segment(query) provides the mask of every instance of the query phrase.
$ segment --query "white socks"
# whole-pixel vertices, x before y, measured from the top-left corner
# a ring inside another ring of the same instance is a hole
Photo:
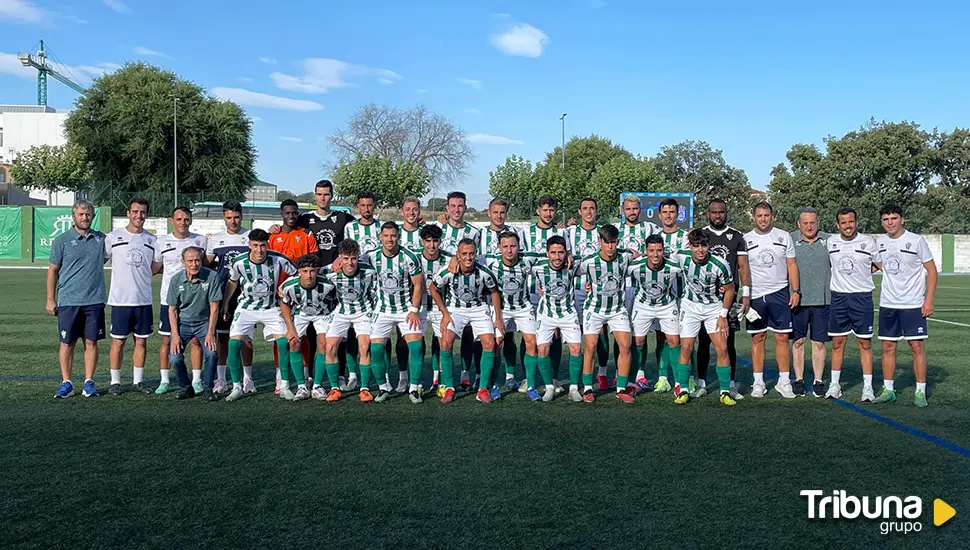
[[[764,385],[763,372],[759,373],[754,373],[754,383]]]
[[[241,390],[242,388],[242,383],[233,382],[233,388],[234,390],[238,389]]]
[[[225,365],[217,365],[217,379],[222,380],[226,380],[226,376],[227,366]]]
[[[134,367],[133,370],[133,384],[138,384],[143,382],[144,372],[144,368]],[[120,370],[119,373],[120,376]]]
[[[884,380],[884,386],[886,390],[890,391],[894,391],[894,380]]]
[[[570,384],[569,389],[570,392],[574,391],[574,390],[578,392],[579,390],[579,385],[577,384]]]
[[[637,380],[645,378],[645,373],[643,369],[641,369],[637,371],[636,380],[637,378]]]
[[[113,385],[117,384],[120,385],[121,383],[121,377],[120,370],[115,370],[111,369],[110,372],[110,384]]]
[[[160,372],[161,380],[160,384],[169,384],[170,382],[170,370],[168,369],[161,369]]]
[[[439,383],[439,379],[440,371],[436,370],[434,371],[433,372],[433,384],[437,385]]]
[[[831,373],[831,383],[835,384],[839,384],[841,371],[837,370],[832,370]]]
[[[514,374],[510,373],[506,373],[506,378],[504,379],[509,380],[514,379]]]
[[[922,392],[925,393],[926,391],[926,384],[925,382],[921,383],[917,382],[916,385],[916,391]]]
[[[410,384],[409,387],[409,392],[414,392],[418,390],[418,385],[416,384]]]
[[[873,375],[872,374],[868,374],[868,375],[864,374],[863,376],[864,382],[864,387],[871,388]]]
[[[192,372],[192,384],[195,385],[200,384],[202,380],[202,370],[200,369],[193,369]]]
[[[244,379],[252,379],[252,365],[248,366],[243,366]]]
[[[784,385],[789,385],[790,383],[790,373],[788,372],[780,372],[779,375],[779,383],[783,384]]]

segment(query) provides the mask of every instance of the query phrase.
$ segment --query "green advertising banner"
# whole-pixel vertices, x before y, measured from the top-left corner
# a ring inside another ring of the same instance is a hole
[[[0,260],[18,260],[22,258],[22,239],[21,230],[22,216],[20,207],[0,207]]]
[[[52,243],[56,237],[72,229],[73,227],[72,211],[71,207],[35,207],[33,223],[33,242],[34,258],[39,260],[49,258]],[[100,225],[100,208],[97,207],[91,229],[98,229]]]

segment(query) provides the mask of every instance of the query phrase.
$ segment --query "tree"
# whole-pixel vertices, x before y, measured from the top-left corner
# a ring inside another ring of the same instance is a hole
[[[295,197],[295,200],[300,203],[306,203],[315,204],[315,192],[306,192],[300,194]]]
[[[338,199],[352,198],[364,191],[374,193],[375,203],[378,207],[399,206],[405,197],[412,196],[419,197],[429,192],[431,181],[430,175],[422,166],[398,161],[374,153],[348,162],[342,162],[337,166],[333,176],[335,187],[338,193]]]
[[[614,217],[619,217],[619,197],[622,192],[664,192],[669,189],[669,185],[656,170],[651,161],[640,157],[630,157],[621,155],[613,158],[597,168],[590,179],[587,194],[598,200],[601,216]]]
[[[297,196],[293,193],[287,190],[278,190],[276,197],[276,201],[279,202],[289,199],[297,200]]]
[[[936,156],[934,164],[934,171],[939,178],[940,185],[950,188],[956,188],[964,195],[970,197],[970,130],[957,128],[951,133],[935,133],[933,137],[933,144],[936,149]]]
[[[573,212],[578,209],[581,199],[588,195],[588,189],[593,175],[599,167],[617,157],[633,159],[633,155],[623,147],[597,135],[586,137],[574,137],[566,143],[565,173],[562,168],[562,147],[557,147],[546,155],[544,161],[535,166],[532,190],[532,198],[537,199],[543,195],[551,195],[559,201],[559,212]],[[614,199],[616,204],[620,203],[618,194]]]
[[[426,209],[432,211],[437,212],[441,212],[445,211],[447,204],[447,200],[443,198],[431,198],[427,200]]]
[[[695,213],[694,225],[699,227],[706,224],[706,208],[709,200],[716,197],[722,198],[727,204],[733,225],[749,226],[747,211],[751,189],[746,175],[743,170],[730,165],[725,161],[722,150],[712,148],[706,141],[685,141],[675,145],[663,147],[658,155],[652,159],[659,174],[670,184],[671,191],[694,193]]]
[[[383,159],[390,159],[394,164],[421,168],[428,174],[434,185],[439,186],[456,182],[466,175],[467,168],[474,159],[474,154],[461,129],[443,116],[433,112],[421,105],[405,110],[384,105],[368,104],[357,110],[351,117],[346,126],[335,131],[329,138],[331,149],[338,159],[336,166],[345,165],[373,155]]]
[[[29,190],[44,190],[50,193],[61,191],[82,191],[88,189],[91,184],[91,170],[82,151],[76,145],[68,144],[60,146],[43,145],[32,147],[20,152],[11,169],[12,181],[22,188]]]
[[[95,200],[126,206],[126,198],[136,194],[148,196],[155,212],[166,211],[172,207],[174,126],[173,97],[178,97],[178,188],[180,194],[205,194],[205,199],[217,201],[242,197],[256,179],[254,171],[255,151],[250,139],[251,121],[237,104],[214,99],[201,87],[172,73],[144,63],[129,63],[116,72],[99,77],[77,101],[65,124],[68,141],[82,148],[95,180],[108,181],[111,185],[93,192]]]
[[[504,164],[489,172],[489,192],[492,197],[502,198],[509,202],[509,218],[530,218],[535,209],[535,194],[533,190],[533,184],[534,170],[531,162],[519,156],[511,155],[506,160]]]

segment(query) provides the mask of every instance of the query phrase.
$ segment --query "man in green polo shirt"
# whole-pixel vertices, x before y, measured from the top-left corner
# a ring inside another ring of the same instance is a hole
[[[194,339],[202,346],[204,367],[202,395],[206,401],[216,401],[217,397],[213,390],[217,359],[216,325],[218,320],[219,306],[223,296],[216,272],[202,266],[206,252],[199,247],[189,246],[182,251],[182,262],[185,269],[175,274],[170,283],[167,299],[169,306],[171,337],[169,357],[181,390],[175,397],[180,400],[192,398],[197,394],[191,383],[184,362],[184,348]],[[200,370],[201,365],[193,364],[193,370]]]
[[[803,380],[806,337],[812,342],[812,360],[814,379],[812,387],[814,396],[821,398],[825,396],[826,389],[822,380],[824,373],[826,354],[825,344],[831,340],[828,331],[828,319],[831,296],[829,287],[830,271],[830,264],[827,240],[830,235],[818,230],[818,216],[814,208],[802,208],[797,223],[798,230],[791,233],[794,245],[801,289],[801,299],[799,305],[793,311],[793,342],[792,350],[795,381],[792,386],[795,395],[805,395],[805,385]]]
[[[57,316],[60,339],[59,360],[62,377],[62,383],[54,398],[68,398],[75,394],[71,380],[76,341],[83,336],[85,345],[85,379],[82,392],[83,397],[93,397],[98,395],[93,379],[98,359],[98,341],[105,338],[105,310],[106,290],[103,269],[106,259],[103,233],[91,228],[95,212],[92,204],[86,201],[77,201],[72,208],[73,228],[58,236],[52,243],[47,280],[46,312]]]

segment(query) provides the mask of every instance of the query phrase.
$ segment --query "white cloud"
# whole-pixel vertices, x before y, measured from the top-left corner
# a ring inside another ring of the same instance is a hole
[[[25,0],[0,0],[0,20],[29,23],[41,23],[49,20],[51,13],[44,9],[37,6],[32,2]]]
[[[121,0],[102,0],[104,4],[116,12],[121,13],[129,13],[130,11],[129,7]]]
[[[506,55],[522,56],[535,58],[540,56],[549,41],[549,37],[542,31],[530,25],[523,23],[516,23],[509,26],[502,32],[492,35],[491,42],[493,46]]]
[[[305,112],[322,110],[324,105],[311,101],[292,99],[255,92],[239,88],[233,88],[217,87],[212,90],[213,94],[220,99],[232,101],[242,105],[254,107],[262,107],[274,109],[301,111]]]
[[[249,83],[253,81],[253,79],[249,77],[237,77],[237,80],[244,83]]]
[[[477,133],[475,134],[467,135],[465,139],[470,142],[474,143],[492,145],[521,145],[525,143],[523,141],[500,136],[481,133]]]
[[[261,117],[253,115],[252,116],[251,114],[250,119],[252,122],[259,122],[263,120]]]
[[[481,115],[483,113],[479,110],[474,108],[467,108],[463,111],[467,114],[477,115]]]
[[[293,76],[279,72],[275,72],[270,75],[277,87],[282,89],[307,93],[325,93],[331,89],[348,87],[356,85],[352,80],[363,78],[374,78],[382,84],[391,84],[402,79],[400,75],[390,70],[351,64],[340,60],[325,58],[307,58],[303,63],[305,74],[301,76]]]
[[[415,90],[419,93],[427,93],[428,90],[424,88],[423,88]]]
[[[260,62],[267,64],[273,64],[273,65],[277,64],[277,60],[276,59],[264,56],[261,56],[258,58]]]
[[[102,62],[95,65],[81,65],[75,66],[56,64],[55,68],[67,76],[73,78],[82,84],[86,84],[95,78],[119,69],[119,65],[112,63]],[[25,79],[36,79],[36,70],[30,67],[24,67],[16,54],[0,52],[0,73],[10,74]]]
[[[303,139],[298,137],[281,137],[280,139],[284,141],[293,142],[303,142]]]
[[[32,68],[23,66],[20,61],[17,55],[12,53],[0,53],[0,73],[9,74],[30,80],[36,78],[36,71]]]
[[[134,53],[137,55],[143,56],[158,57],[170,60],[174,59],[172,57],[164,53],[141,46],[137,46],[139,47],[134,48]]]
[[[482,81],[466,78],[458,78],[457,80],[458,82],[472,87],[476,89],[481,89],[482,85]]]

